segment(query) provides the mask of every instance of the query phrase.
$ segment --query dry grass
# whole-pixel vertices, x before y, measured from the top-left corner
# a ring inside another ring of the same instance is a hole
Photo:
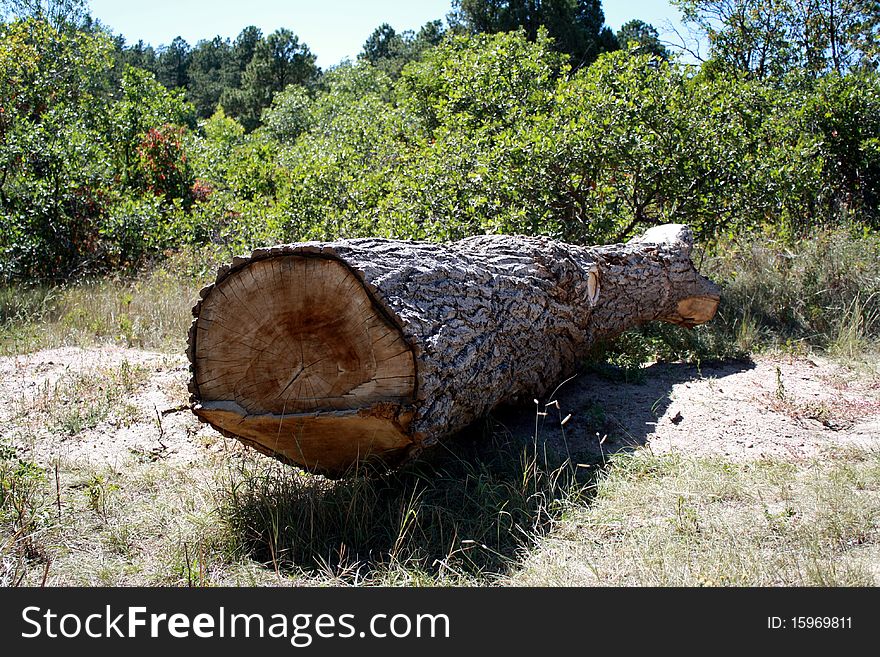
[[[722,296],[717,315],[711,323],[688,330],[662,323],[652,323],[626,333],[613,344],[600,349],[598,355],[600,370],[611,364],[627,379],[638,379],[638,369],[648,360],[702,362],[742,357],[763,352],[782,352],[801,355],[817,350],[853,364],[875,363],[880,346],[880,239],[875,235],[853,235],[844,230],[819,232],[813,239],[790,244],[776,241],[769,235],[765,240],[745,237],[715,243],[704,253],[694,255],[701,271],[722,285]]]
[[[716,245],[705,260],[704,267],[708,274],[723,282],[724,291],[718,319],[711,328],[722,331],[750,351],[763,347],[780,347],[793,351],[821,348],[838,357],[857,358],[866,352],[875,351],[880,335],[880,239],[875,235],[852,235],[843,229],[818,233],[814,239],[787,244],[768,239],[744,239]]]
[[[110,343],[124,346],[178,353],[182,352],[191,318],[190,311],[199,289],[211,280],[218,264],[226,259],[223,255],[210,251],[178,253],[160,266],[134,277],[127,278],[109,277],[62,286],[16,285],[0,286],[0,355],[28,353],[42,349],[64,346],[91,346]]]
[[[234,584],[251,584],[272,579],[262,572],[262,578],[238,577],[233,564],[222,563],[222,580],[214,563],[221,560],[211,550],[213,517],[209,490],[200,478],[201,469],[171,467],[159,462],[121,467],[94,467],[84,463],[58,459],[59,485],[56,492],[53,472],[46,473],[46,492],[33,500],[36,509],[42,508],[40,529],[31,534],[41,549],[8,551],[6,558],[10,563],[17,557],[20,582],[26,585],[40,584],[47,568],[47,584],[68,586],[127,585],[175,585],[223,583]]]
[[[265,564],[277,572],[292,572],[350,582],[459,584],[495,581],[508,575],[538,538],[552,530],[563,509],[587,499],[590,480],[578,479],[574,467],[546,455],[539,445],[538,455],[531,440],[517,441],[496,432],[449,441],[430,461],[413,463],[395,472],[334,482],[264,463],[231,471],[220,491],[220,517],[237,554]]]
[[[160,271],[136,281],[102,280],[53,289],[35,288],[6,288],[1,295],[16,298],[16,307],[11,319],[0,326],[0,352],[7,355],[63,346],[90,346],[106,343],[173,352],[182,350],[191,316],[190,309],[198,288],[195,283],[176,279],[166,272]],[[30,303],[21,303],[29,297]]]
[[[126,400],[149,379],[149,373],[146,368],[123,361],[119,367],[101,367],[65,372],[54,382],[45,380],[33,395],[22,399],[20,413],[31,416],[29,421],[42,423],[53,430],[69,436],[74,436],[95,426],[113,416],[117,426],[128,426],[137,420],[139,410]]]
[[[592,504],[571,511],[554,536],[545,541],[512,581],[526,585],[692,586],[728,585],[745,586],[869,586],[878,584],[880,544],[880,454],[855,450],[840,452],[825,459],[802,463],[775,461],[736,464],[717,459],[697,459],[680,456],[655,456],[644,450],[632,455],[618,456],[601,481]]]
[[[49,585],[473,585],[503,581],[538,537],[550,532],[563,506],[574,503],[584,487],[558,473],[536,470],[534,461],[522,461],[505,449],[486,460],[464,461],[464,452],[475,448],[472,444],[459,445],[459,453],[429,464],[421,463],[390,476],[333,482],[282,467],[230,442],[227,450],[197,466],[172,466],[159,461],[131,461],[109,468],[59,458],[52,469],[31,464],[13,473],[14,454],[7,450],[2,465],[9,465],[10,488],[21,490],[27,484],[26,500],[3,501],[4,529],[19,537],[0,552],[8,572],[4,584]],[[14,521],[18,507],[26,509],[24,521]]]

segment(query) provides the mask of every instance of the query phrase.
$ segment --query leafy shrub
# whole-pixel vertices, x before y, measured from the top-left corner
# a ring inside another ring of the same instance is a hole
[[[156,195],[161,196],[170,201],[177,198],[189,201],[193,179],[183,147],[182,139],[184,131],[182,127],[165,124],[158,127],[150,128],[144,136],[138,146],[138,154],[147,189]]]

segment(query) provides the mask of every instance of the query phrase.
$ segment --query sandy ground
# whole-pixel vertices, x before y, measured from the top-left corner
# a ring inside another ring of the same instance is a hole
[[[656,364],[646,368],[642,383],[615,383],[594,374],[582,374],[562,385],[553,400],[541,400],[542,416],[536,416],[535,406],[499,411],[496,420],[517,436],[533,436],[538,419],[537,438],[576,458],[601,458],[609,453],[644,445],[656,453],[680,452],[739,461],[771,457],[797,460],[820,456],[824,451],[849,446],[880,448],[880,378],[872,372],[851,370],[816,356],[805,358],[758,358],[754,361],[702,367],[674,364]],[[237,445],[196,420],[186,407],[188,372],[185,357],[109,347],[99,349],[61,348],[28,355],[0,358],[0,415],[4,437],[14,442],[21,456],[46,464],[58,458],[122,468],[128,460],[161,460],[178,465],[199,462],[209,454]],[[58,431],[45,404],[39,403],[77,372],[98,378],[125,364],[143,369],[140,384],[124,401],[127,420],[114,412],[91,428],[72,436]],[[562,427],[561,419],[571,415]]]
[[[4,438],[10,435],[21,456],[31,458],[41,464],[51,463],[60,458],[70,462],[118,468],[133,460],[148,461],[160,460],[177,466],[203,461],[207,452],[222,449],[226,441],[210,428],[200,423],[188,409],[188,367],[185,357],[112,347],[89,349],[68,347],[43,351],[27,355],[0,358],[0,421],[4,427]],[[100,381],[125,364],[140,371],[141,382],[132,393],[118,401],[119,411],[114,410],[95,426],[72,436],[54,427],[59,405],[83,402],[63,400],[47,411],[43,400],[54,395],[77,374]]]
[[[538,417],[538,437],[555,447],[588,458],[645,445],[655,453],[678,452],[737,461],[765,458],[800,460],[820,455],[826,450],[849,446],[880,447],[880,380],[873,372],[859,373],[815,356],[807,358],[759,358],[753,361],[698,367],[679,364],[655,364],[645,369],[643,382],[635,383],[613,382],[593,374],[581,374],[562,386],[555,397],[559,407],[541,399],[541,410],[548,415]],[[535,432],[535,406],[527,412],[520,408],[498,417],[511,432]],[[561,421],[571,413],[571,418],[561,427]]]

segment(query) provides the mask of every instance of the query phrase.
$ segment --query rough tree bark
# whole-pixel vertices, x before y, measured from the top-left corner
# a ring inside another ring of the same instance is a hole
[[[341,476],[366,459],[378,459],[392,466],[481,417],[501,403],[540,397],[573,372],[593,343],[653,319],[691,326],[710,320],[718,306],[719,289],[696,271],[690,259],[693,237],[687,226],[669,225],[655,228],[629,243],[596,247],[574,246],[539,237],[481,236],[444,244],[372,239],[286,245],[260,249],[219,269],[216,282],[201,291],[189,335],[192,407],[196,415],[222,432],[285,462],[332,476]]]

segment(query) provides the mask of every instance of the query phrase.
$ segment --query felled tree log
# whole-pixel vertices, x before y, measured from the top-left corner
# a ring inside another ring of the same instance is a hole
[[[377,459],[393,466],[487,413],[501,403],[541,397],[574,371],[593,343],[653,319],[692,327],[713,317],[719,300],[719,289],[696,271],[690,259],[693,237],[686,225],[658,226],[630,243],[596,247],[573,246],[544,238],[492,235],[443,244],[375,239],[295,244],[259,249],[220,268],[215,283],[201,290],[188,340],[193,412],[218,430],[285,462],[332,476],[343,475],[365,460]]]

